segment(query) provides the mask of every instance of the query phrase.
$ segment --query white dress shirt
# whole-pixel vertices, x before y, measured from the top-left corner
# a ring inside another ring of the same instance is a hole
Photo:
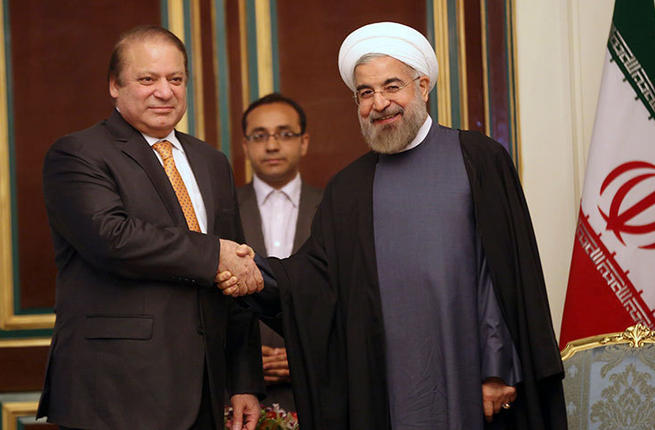
[[[163,138],[157,138],[142,134],[148,144],[152,147],[155,143],[165,140],[169,141],[172,146],[172,153],[176,167],[184,183],[192,203],[199,226],[202,233],[207,233],[207,217],[205,205],[194,175],[183,148],[181,144],[175,135],[174,129],[169,135]],[[158,153],[153,149],[159,161],[163,166],[163,161]]]
[[[255,175],[253,177],[253,184],[262,221],[262,231],[266,248],[268,255],[280,258],[286,258],[292,253],[298,215],[301,187],[300,175],[298,173],[294,179],[278,190],[267,184]]]
[[[429,131],[432,124],[432,120],[430,116],[431,115],[427,115],[426,119],[423,124],[418,131],[414,139],[404,148],[400,152],[407,151],[414,148],[420,144],[426,137]]]

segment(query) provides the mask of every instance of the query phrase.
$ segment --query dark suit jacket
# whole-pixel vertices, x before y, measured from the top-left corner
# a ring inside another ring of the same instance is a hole
[[[142,135],[114,111],[110,118],[90,128],[58,139],[46,155],[43,173],[45,201],[53,238],[58,269],[56,295],[56,321],[49,355],[46,380],[37,415],[64,426],[89,429],[189,429],[198,414],[205,366],[218,429],[222,427],[224,385],[232,393],[262,393],[261,353],[256,321],[213,287],[219,256],[219,237],[241,242],[243,238],[231,169],[225,156],[205,143],[183,133],[176,134],[182,144],[203,197],[207,213],[207,234],[189,231],[175,194],[161,165]]]
[[[236,189],[241,219],[247,243],[254,249],[256,253],[264,256],[268,255],[263,237],[261,217],[254,188],[252,182]],[[293,254],[298,250],[310,235],[311,223],[315,212],[322,198],[322,191],[302,182],[297,221],[293,247]],[[266,404],[278,403],[287,410],[295,410],[293,395],[290,384],[277,384],[267,386],[267,393]],[[262,345],[267,345],[273,347],[284,347],[284,339],[266,325],[260,322]]]

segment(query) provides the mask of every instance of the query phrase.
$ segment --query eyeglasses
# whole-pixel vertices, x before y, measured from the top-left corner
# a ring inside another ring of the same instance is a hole
[[[367,105],[372,102],[376,93],[380,93],[387,100],[394,97],[393,96],[408,86],[410,83],[422,78],[419,76],[408,82],[397,81],[386,85],[379,90],[374,90],[370,88],[362,88],[355,91],[354,98],[357,105]]]
[[[282,131],[271,134],[264,132],[256,132],[250,135],[244,137],[250,142],[259,143],[263,143],[267,142],[272,137],[279,142],[287,142],[292,140],[302,135],[302,133],[296,133],[289,131]]]

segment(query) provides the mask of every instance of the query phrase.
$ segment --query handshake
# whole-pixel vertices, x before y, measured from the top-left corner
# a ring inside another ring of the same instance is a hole
[[[252,248],[245,244],[240,245],[235,242],[224,239],[220,239],[220,252],[218,270],[215,279],[216,284],[222,291],[224,295],[228,295],[233,297],[237,297],[261,291],[264,286],[263,278],[261,273],[254,261],[254,252]]]

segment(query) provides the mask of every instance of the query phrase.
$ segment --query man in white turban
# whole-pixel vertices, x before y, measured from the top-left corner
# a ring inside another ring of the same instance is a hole
[[[273,320],[281,309],[281,327],[285,337],[299,417],[303,429],[520,429],[566,429],[566,420],[561,381],[563,370],[554,334],[536,243],[523,193],[511,159],[501,145],[481,134],[450,129],[433,122],[426,110],[427,96],[437,81],[437,56],[427,40],[418,31],[398,23],[382,22],[361,27],[346,38],[339,53],[339,69],[344,82],[353,91],[362,132],[372,151],[350,164],[332,179],[314,219],[311,237],[299,253],[285,260],[259,261],[267,282],[264,291],[248,302]],[[222,285],[226,293],[239,294],[229,280]]]

